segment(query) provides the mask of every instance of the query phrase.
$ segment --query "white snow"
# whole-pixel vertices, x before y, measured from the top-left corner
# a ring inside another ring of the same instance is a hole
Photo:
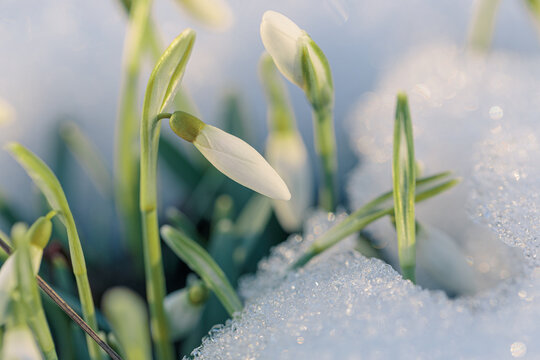
[[[442,229],[452,236],[485,286],[475,296],[450,299],[441,291],[427,290],[406,281],[390,266],[377,259],[368,259],[353,250],[354,238],[342,243],[311,262],[298,272],[286,272],[287,268],[305,247],[331,224],[340,220],[324,214],[316,214],[306,225],[304,238],[295,236],[273,250],[269,258],[261,262],[258,274],[241,282],[241,292],[246,300],[246,309],[227,325],[216,327],[192,355],[198,359],[483,359],[540,358],[540,264],[538,257],[540,216],[537,206],[540,189],[540,149],[537,138],[540,134],[540,71],[537,58],[528,60],[508,54],[493,54],[487,59],[472,57],[451,46],[437,46],[416,50],[381,81],[376,91],[363,97],[350,118],[349,123],[351,138],[363,164],[351,176],[349,190],[351,207],[356,208],[372,197],[391,187],[390,166],[391,140],[396,91],[403,89],[409,93],[414,127],[417,158],[422,161],[425,174],[451,169],[464,178],[464,183],[449,193],[418,206],[418,222]],[[387,219],[369,228],[379,238],[392,259],[395,237]]]

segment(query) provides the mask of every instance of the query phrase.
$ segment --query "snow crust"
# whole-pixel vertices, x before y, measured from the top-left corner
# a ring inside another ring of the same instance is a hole
[[[424,289],[437,287],[426,274],[422,288],[404,280],[393,267],[376,258],[369,259],[354,250],[356,241],[352,237],[318,257],[296,272],[288,272],[287,268],[315,238],[344,217],[317,213],[306,223],[304,237],[294,236],[274,249],[269,258],[261,262],[256,275],[242,280],[240,287],[247,306],[243,312],[223,326],[217,326],[191,355],[197,359],[483,359],[540,358],[540,263],[538,257],[539,240],[540,152],[538,141],[540,134],[540,70],[537,59],[526,60],[510,54],[493,54],[487,59],[468,55],[454,47],[441,45],[416,50],[381,80],[376,92],[364,95],[349,118],[350,136],[361,163],[350,179],[349,190],[351,208],[356,208],[374,196],[389,189],[391,184],[390,161],[395,94],[399,89],[408,91],[415,135],[416,153],[426,175],[451,169],[464,178],[463,184],[446,194],[418,206],[418,221],[443,230],[453,238],[483,284],[475,296],[450,298],[442,291]],[[395,236],[387,218],[368,228],[390,260],[395,259]]]

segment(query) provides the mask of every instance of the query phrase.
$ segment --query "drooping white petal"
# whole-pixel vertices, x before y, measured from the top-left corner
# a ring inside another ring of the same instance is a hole
[[[288,200],[291,196],[286,184],[276,172],[259,153],[244,141],[236,137],[210,125],[206,125],[200,132],[193,143],[202,154],[220,171],[235,181],[255,191],[274,199]]]
[[[284,133],[272,133],[268,138],[266,150],[266,156],[270,164],[282,178],[290,189],[291,197],[290,201],[274,200],[273,203],[278,220],[285,230],[292,232],[300,229],[307,209],[309,207],[313,189],[310,166],[306,148],[299,133],[295,131]]]
[[[266,11],[263,16],[260,28],[260,33],[262,41],[266,50],[272,57],[277,67],[284,76],[290,81],[302,88],[304,87],[304,83],[301,65],[301,46],[303,39],[308,36],[304,31],[297,26],[294,22],[287,17],[275,11]]]
[[[478,280],[478,275],[472,267],[468,264],[464,255],[451,237],[444,232],[434,227],[427,227],[422,224],[417,233],[416,244],[416,259],[418,268],[417,273],[423,271],[439,286],[448,292],[460,295],[471,295],[478,291],[479,287]]]
[[[199,305],[192,304],[189,298],[189,288],[185,288],[173,292],[166,296],[164,303],[166,313],[169,320],[171,340],[180,340],[193,331],[201,318],[204,307],[204,303]]]
[[[17,285],[16,272],[16,268],[14,254],[12,254],[4,263],[0,269],[0,325],[4,324],[7,319],[8,306],[11,299],[11,294]],[[36,246],[31,245],[30,248],[32,263],[35,275],[38,272],[41,262],[43,250]]]
[[[186,10],[189,14],[199,21],[211,27],[221,30],[225,30],[231,26],[233,22],[233,14],[227,2],[223,0],[177,0]]]
[[[7,360],[41,360],[42,357],[37,344],[31,331],[28,326],[9,327],[4,336],[3,342],[2,359]]]

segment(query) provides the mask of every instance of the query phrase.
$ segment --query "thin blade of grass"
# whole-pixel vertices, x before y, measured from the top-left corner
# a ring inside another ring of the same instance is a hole
[[[415,281],[416,252],[415,225],[415,191],[416,167],[412,126],[407,96],[403,93],[399,93],[397,97],[397,102],[394,129],[392,170],[395,225],[397,234],[399,262],[404,278]]]
[[[207,252],[195,242],[177,230],[166,225],[161,228],[161,233],[165,242],[175,253],[179,257],[203,280],[207,287],[213,291],[231,316],[235,313],[241,311],[243,307],[241,302],[233,288],[223,272]]]

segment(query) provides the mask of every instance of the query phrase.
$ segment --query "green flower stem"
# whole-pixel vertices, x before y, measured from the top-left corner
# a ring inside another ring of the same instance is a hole
[[[162,256],[157,213],[156,175],[157,169],[157,153],[159,142],[159,126],[161,118],[155,117],[151,126],[141,125],[141,153],[140,202],[143,236],[143,244],[147,290],[147,297],[150,307],[151,327],[152,338],[156,348],[158,360],[171,360],[175,357],[172,345],[169,341],[169,331],[163,302],[166,294],[164,272],[162,262]]]
[[[132,256],[140,263],[141,244],[139,215],[137,209],[138,201],[137,197],[138,175],[138,152],[136,147],[138,138],[139,116],[137,112],[138,84],[142,55],[146,40],[145,35],[149,20],[152,0],[138,0],[132,5],[130,13],[130,27],[125,41],[124,60],[125,61],[120,106],[116,128],[115,177],[115,192],[117,207],[123,218],[125,237],[128,241]]]
[[[319,204],[325,210],[330,212],[334,210],[337,203],[336,199],[337,171],[336,145],[332,109],[328,108],[323,108],[319,109],[314,109],[313,116],[314,122],[315,144],[320,161],[323,178],[319,191]]]
[[[392,192],[388,192],[380,196],[362,207],[347,217],[344,221],[330,229],[312,244],[306,251],[291,267],[293,270],[301,267],[307,263],[314,257],[336,244],[347,237],[363,229],[371,223],[383,217],[394,213],[394,205],[383,208],[379,206],[392,198]],[[420,202],[439,194],[457,185],[461,181],[458,179],[452,179],[417,193],[415,197],[415,202]],[[440,176],[425,178],[431,180],[438,180]],[[421,181],[417,180],[417,185]]]
[[[83,316],[86,322],[92,329],[97,330],[98,328],[90,285],[88,279],[86,266],[83,253],[78,235],[75,229],[75,224],[73,218],[67,220],[71,222],[72,226],[67,226],[68,237],[70,244],[70,253],[73,260],[72,266],[82,307]],[[102,359],[101,352],[98,345],[89,337],[87,337],[88,348],[91,359]],[[77,239],[74,241],[71,239]]]
[[[471,19],[468,42],[468,45],[471,49],[482,52],[486,52],[489,48],[492,40],[497,10],[501,0],[479,0],[479,1]]]

